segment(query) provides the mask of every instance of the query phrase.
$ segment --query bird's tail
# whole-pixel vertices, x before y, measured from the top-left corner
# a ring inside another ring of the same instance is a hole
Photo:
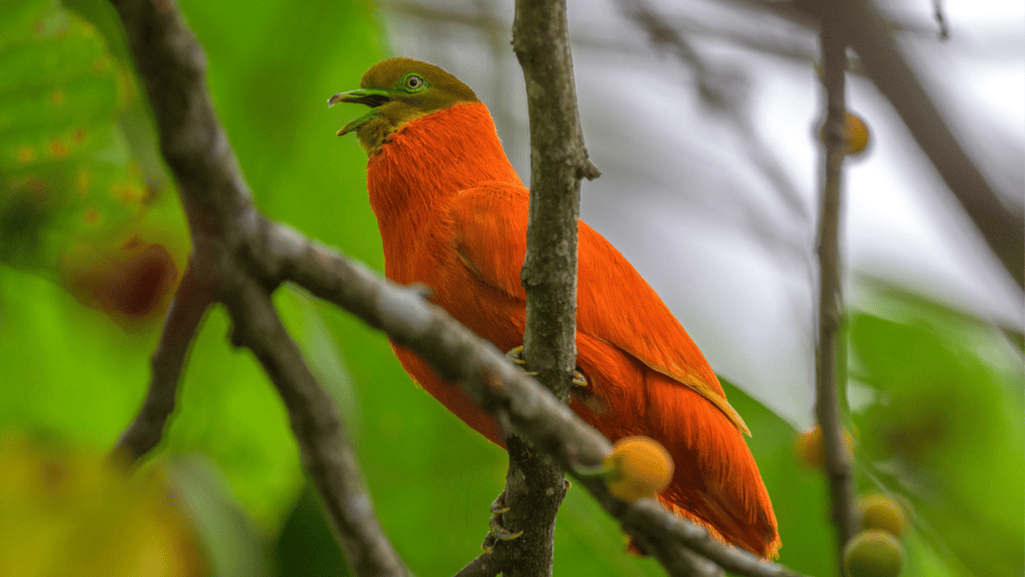
[[[723,413],[695,391],[655,371],[648,371],[646,375],[648,398],[647,420],[653,437],[664,444],[675,460],[674,479],[659,498],[669,509],[681,516],[706,526],[714,537],[748,550],[764,558],[774,558],[780,546],[776,520],[770,500],[753,457],[741,433]]]

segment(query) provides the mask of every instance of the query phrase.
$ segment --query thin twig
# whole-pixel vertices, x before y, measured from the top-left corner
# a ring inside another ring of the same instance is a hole
[[[733,574],[754,577],[800,577],[800,575],[781,565],[765,561],[746,551],[731,547],[724,547],[722,543],[711,537],[705,529],[676,516],[671,516],[667,519],[663,516],[661,505],[653,500],[641,500],[631,506],[621,518],[624,526],[634,534],[643,532],[647,532],[647,539],[668,539],[672,542],[684,545],[687,551],[713,561],[723,569]],[[649,530],[656,526],[665,529],[664,533],[657,535]]]
[[[174,409],[177,388],[190,345],[205,312],[214,301],[215,296],[208,280],[204,278],[204,272],[198,270],[194,260],[191,256],[174,298],[167,313],[159,342],[151,360],[152,374],[146,398],[137,416],[119,438],[115,446],[115,453],[127,456],[130,461],[135,461],[159,444],[167,420]]]
[[[848,41],[858,54],[867,75],[894,107],[918,144],[973,222],[987,243],[1020,287],[1025,287],[1025,215],[1007,205],[959,143],[935,104],[935,100],[924,87],[870,0],[852,0],[841,5],[846,29],[852,30]]]
[[[946,20],[943,8],[943,0],[933,0],[934,18],[936,21],[939,28],[938,33],[940,41],[949,39],[949,29]]]
[[[858,54],[865,74],[891,103],[916,141],[1004,267],[1020,287],[1025,287],[1025,216],[1022,211],[1005,203],[961,145],[939,111],[935,100],[926,89],[892,35],[893,26],[880,15],[871,0],[852,0],[841,4],[846,29],[850,31],[848,43]],[[813,28],[820,23],[822,1],[729,0],[734,3],[760,8],[804,26]]]
[[[842,551],[853,530],[852,495],[852,476],[850,458],[842,439],[838,392],[845,389],[844,384],[838,377],[837,350],[845,345],[844,339],[838,336],[842,315],[842,267],[839,247],[842,167],[846,149],[846,111],[844,93],[846,59],[846,34],[840,12],[832,7],[842,0],[823,0],[829,8],[823,15],[820,37],[822,53],[822,82],[826,97],[826,112],[823,130],[823,192],[818,237],[818,252],[820,275],[818,338],[816,350],[816,416],[822,432],[825,450],[825,468],[829,483],[832,518],[836,529],[838,550]]]
[[[711,106],[727,120],[740,135],[739,140],[752,164],[758,169],[775,189],[786,208],[800,221],[810,220],[803,196],[788,176],[777,158],[752,124],[744,98],[729,93],[731,87],[716,79],[714,70],[678,27],[671,25],[666,15],[659,13],[647,0],[619,0],[618,4],[627,17],[648,34],[649,40],[653,47],[666,51],[682,65],[693,71],[700,95],[707,104]],[[749,210],[750,214],[745,225],[770,243],[788,251],[809,267],[814,266],[805,239],[791,240],[780,235],[785,227],[776,226],[766,220],[762,211]]]

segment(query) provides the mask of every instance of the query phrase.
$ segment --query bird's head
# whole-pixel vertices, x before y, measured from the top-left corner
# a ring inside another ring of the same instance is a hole
[[[474,92],[462,82],[441,68],[427,63],[407,58],[393,58],[376,63],[362,77],[361,88],[333,95],[329,100],[329,105],[340,103],[358,103],[372,107],[368,113],[350,122],[338,131],[339,136],[355,131],[363,147],[370,156],[376,153],[391,134],[412,120],[450,107],[460,103],[480,102]]]

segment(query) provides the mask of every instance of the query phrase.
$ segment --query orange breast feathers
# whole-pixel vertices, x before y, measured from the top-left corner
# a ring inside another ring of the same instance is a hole
[[[774,556],[780,544],[773,509],[753,458],[742,436],[748,428],[727,401],[717,378],[694,343],[652,288],[613,246],[585,223],[579,222],[578,365],[589,385],[574,391],[571,406],[578,415],[613,441],[628,435],[645,435],[663,443],[677,464],[672,482],[659,498],[671,511],[706,526],[714,536],[764,557]],[[397,130],[368,163],[368,189],[382,235],[388,278],[400,283],[420,283],[430,289],[430,300],[503,351],[522,344],[526,300],[519,276],[524,257],[529,195],[505,155],[485,105],[465,102],[414,120]],[[466,423],[498,445],[505,444],[493,420],[457,388],[441,381],[429,366],[410,351],[394,347],[404,367],[416,381]]]

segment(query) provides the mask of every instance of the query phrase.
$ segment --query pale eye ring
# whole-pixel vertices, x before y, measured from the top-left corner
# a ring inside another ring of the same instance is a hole
[[[423,88],[426,83],[424,79],[420,76],[416,74],[411,74],[406,77],[405,82],[405,87],[409,90],[418,90]]]

